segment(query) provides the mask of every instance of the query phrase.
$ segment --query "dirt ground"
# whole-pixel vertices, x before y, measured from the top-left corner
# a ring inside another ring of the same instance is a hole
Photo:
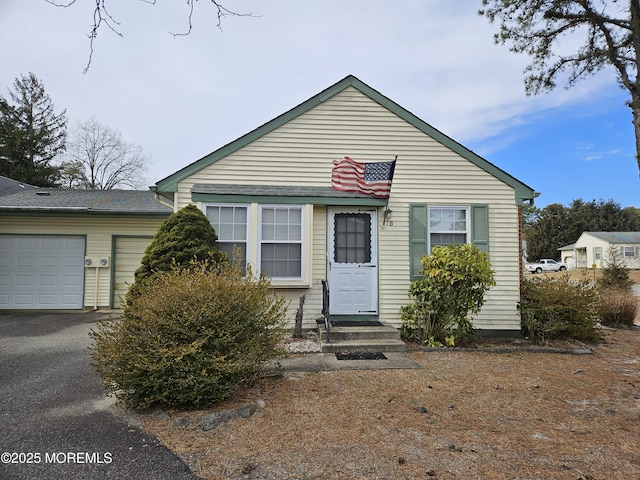
[[[315,373],[288,373],[237,393],[234,398],[207,411],[169,412],[171,418],[160,420],[153,414],[143,416],[146,429],[159,437],[166,446],[183,458],[197,475],[207,479],[406,479],[427,478],[450,479],[640,479],[640,330],[609,330],[606,341],[593,347],[593,354],[579,354],[537,352],[517,343],[497,353],[494,344],[474,350],[411,351],[410,355],[424,367],[416,370],[358,370]],[[204,413],[239,407],[249,402],[262,405],[252,417],[235,419],[205,432],[197,424]],[[192,422],[182,429],[172,425],[177,416],[189,418]]]

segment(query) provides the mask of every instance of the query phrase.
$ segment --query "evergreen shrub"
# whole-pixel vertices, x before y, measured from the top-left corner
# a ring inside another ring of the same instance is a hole
[[[627,289],[621,288],[607,288],[600,291],[598,306],[598,315],[600,322],[604,325],[616,327],[621,326],[632,327],[640,307],[638,303],[638,299]]]
[[[286,301],[276,295],[265,277],[255,278],[250,271],[242,272],[239,266],[204,260],[185,267],[177,265],[168,272],[158,272],[143,283],[139,295],[131,299],[121,320],[101,323],[90,334],[94,342],[91,347],[93,366],[106,388],[114,392],[125,405],[138,408],[160,405],[172,407],[205,407],[229,397],[241,383],[250,381],[265,371],[270,360],[283,354],[278,345],[285,334]]]
[[[213,265],[227,260],[225,253],[220,250],[217,241],[217,234],[207,218],[195,205],[190,204],[169,216],[160,226],[151,242],[146,249],[140,265],[134,275],[134,282],[130,287],[126,297],[125,303],[129,303],[133,297],[138,296],[145,281],[156,273],[170,271],[175,265],[189,267],[195,259],[196,264],[206,261]]]
[[[572,339],[584,341],[594,341],[602,338],[602,333],[597,327],[597,313],[596,309],[597,291],[594,285],[585,280],[573,281],[566,274],[559,277],[537,277],[533,279],[527,279],[523,280],[521,300],[519,307],[521,315],[521,325],[523,334],[529,338],[535,343],[543,343],[548,340],[555,339]]]

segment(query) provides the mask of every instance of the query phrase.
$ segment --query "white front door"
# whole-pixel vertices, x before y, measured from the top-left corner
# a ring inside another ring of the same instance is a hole
[[[330,314],[337,315],[351,315],[355,314],[370,315],[378,313],[378,302],[377,298],[378,284],[377,255],[377,210],[367,210],[354,208],[330,208],[328,215],[328,273],[330,296]]]

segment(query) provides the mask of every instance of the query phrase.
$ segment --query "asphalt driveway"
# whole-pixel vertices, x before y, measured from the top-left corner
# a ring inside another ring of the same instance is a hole
[[[84,313],[36,314],[0,314],[0,479],[128,479],[197,479],[183,462],[158,442],[156,438],[141,431],[135,418],[116,406],[112,398],[108,397],[90,366],[88,333],[96,321],[105,318],[105,314],[97,312]]]

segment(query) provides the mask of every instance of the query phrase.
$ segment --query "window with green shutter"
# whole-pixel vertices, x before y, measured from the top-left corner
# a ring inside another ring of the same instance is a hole
[[[472,243],[485,252],[489,252],[489,235],[488,204],[475,204],[468,206],[429,206],[425,204],[411,204],[409,208],[410,263],[410,279],[414,280],[420,277],[419,271],[422,267],[421,262],[422,256],[428,254],[433,246]]]

